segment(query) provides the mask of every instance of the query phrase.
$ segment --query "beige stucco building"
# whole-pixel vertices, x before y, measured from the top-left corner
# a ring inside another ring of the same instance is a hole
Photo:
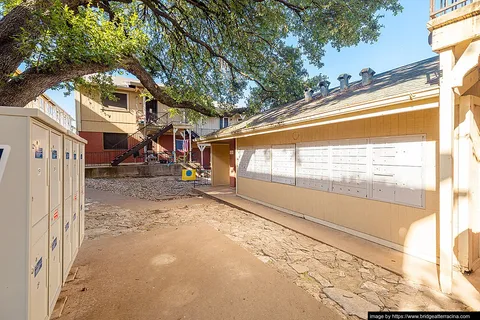
[[[359,72],[362,80],[349,84],[349,74],[340,74],[338,87],[331,90],[326,82],[320,83],[320,91],[297,102],[256,115],[238,124],[200,138],[200,142],[212,144],[212,186],[229,185],[236,188],[237,196],[349,233],[439,265],[438,277],[443,291],[448,293],[463,290],[466,286],[456,286],[454,273],[472,272],[480,268],[480,207],[479,200],[480,166],[480,87],[478,61],[480,53],[480,1],[461,1],[456,7],[450,6],[439,12],[432,6],[432,18],[428,26],[432,34],[432,49],[438,56],[377,74],[367,67]]]

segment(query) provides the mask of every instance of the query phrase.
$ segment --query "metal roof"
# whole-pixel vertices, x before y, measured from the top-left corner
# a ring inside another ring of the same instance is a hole
[[[330,90],[328,96],[324,98],[318,93],[314,94],[313,100],[305,103],[304,99],[257,114],[239,123],[217,131],[200,138],[203,140],[207,140],[219,137],[234,135],[241,132],[244,129],[252,130],[259,129],[263,126],[268,125],[280,124],[285,121],[296,121],[301,122],[303,118],[319,117],[323,114],[329,112],[342,110],[346,110],[350,107],[401,95],[422,91],[435,88],[438,88],[440,75],[439,66],[439,58],[437,56],[400,67],[395,69],[375,75],[371,84],[362,87],[361,81],[357,81],[350,84],[347,90],[342,91],[337,87]]]

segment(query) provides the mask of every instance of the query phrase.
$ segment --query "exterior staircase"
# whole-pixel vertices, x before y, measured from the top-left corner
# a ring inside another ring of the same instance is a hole
[[[151,141],[157,141],[157,139],[168,131],[173,129],[173,124],[170,124],[158,130],[156,133],[149,135],[144,139],[123,153],[117,156],[111,161],[111,165],[113,166],[117,166],[118,165],[137,152],[138,152],[144,147]]]

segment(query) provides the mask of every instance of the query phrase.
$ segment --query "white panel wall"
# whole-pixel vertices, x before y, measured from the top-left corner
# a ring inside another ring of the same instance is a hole
[[[284,183],[285,184],[295,185],[295,144],[289,145],[278,145],[272,146],[272,182]]]
[[[425,161],[424,157],[425,135],[412,135],[408,136],[387,137],[371,139],[356,139],[312,142],[287,145],[245,147],[237,149],[238,176],[246,178],[295,185],[299,187],[338,193],[346,195],[419,207],[425,207]]]
[[[310,142],[308,143],[300,143],[296,145],[296,185],[300,187],[325,191],[330,191],[330,177],[331,159],[329,149],[328,142]]]

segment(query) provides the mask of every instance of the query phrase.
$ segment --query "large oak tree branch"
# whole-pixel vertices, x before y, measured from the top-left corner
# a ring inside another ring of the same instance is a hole
[[[73,64],[66,64],[45,68],[40,67],[30,68],[15,78],[7,82],[4,86],[0,87],[0,106],[10,106],[23,107],[48,89],[60,83],[93,73],[110,71],[114,67],[96,63],[91,63]]]
[[[149,73],[145,70],[138,60],[138,59],[132,57],[124,60],[122,66],[123,68],[137,77],[143,85],[157,101],[168,106],[168,107],[180,109],[190,109],[198,112],[208,116],[219,116],[218,112],[212,108],[209,108],[195,102],[189,101],[177,101],[168,95],[164,89],[156,83]]]

